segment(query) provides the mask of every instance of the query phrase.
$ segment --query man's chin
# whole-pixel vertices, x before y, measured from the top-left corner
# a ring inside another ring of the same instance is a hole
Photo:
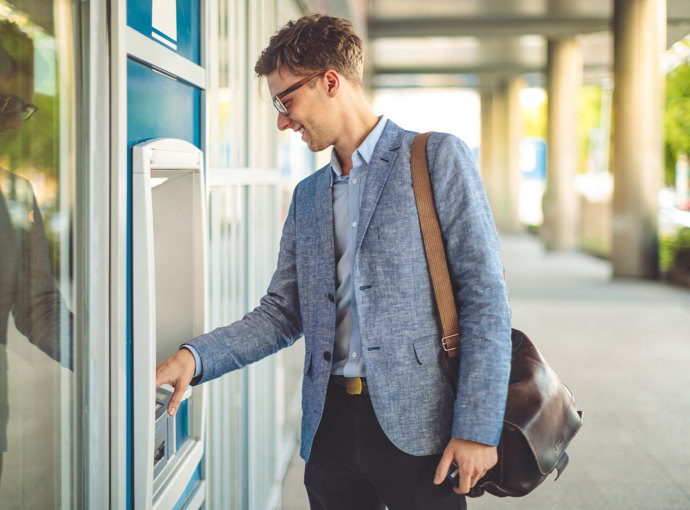
[[[314,143],[314,141],[310,140],[303,140],[307,146],[310,151],[316,153],[324,150],[328,148],[330,145],[326,145],[318,143]]]

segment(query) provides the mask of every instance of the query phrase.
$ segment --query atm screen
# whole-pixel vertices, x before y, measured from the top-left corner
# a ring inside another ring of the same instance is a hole
[[[198,261],[195,256],[197,234],[195,218],[194,182],[195,172],[180,170],[173,172],[161,170],[151,172],[152,178],[165,179],[152,189],[153,211],[153,227],[155,266],[156,310],[156,362],[160,363],[177,351],[179,345],[195,336],[195,280],[200,273],[194,269]]]

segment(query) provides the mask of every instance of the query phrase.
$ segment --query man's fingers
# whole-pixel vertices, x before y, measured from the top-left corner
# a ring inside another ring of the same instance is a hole
[[[437,467],[434,479],[434,484],[438,485],[442,483],[446,477],[450,468],[453,458],[452,452],[446,450],[443,454],[441,459]]]
[[[164,384],[169,384],[173,381],[170,381],[167,372],[165,368],[165,363],[159,365],[156,369],[155,378],[155,387],[157,388]]]
[[[188,385],[189,384],[181,383],[175,387],[175,390],[168,404],[168,411],[169,415],[174,416],[176,413],[180,403],[183,395]]]
[[[466,472],[461,466],[459,473],[459,483],[458,487],[453,490],[459,494],[467,494],[472,486],[472,478],[471,473]]]
[[[472,468],[464,467],[466,468],[460,467],[459,478],[460,482],[458,487],[454,488],[454,491],[459,494],[465,494],[469,493],[470,489],[473,488],[486,473],[485,471],[482,471],[477,468]]]
[[[182,348],[162,363],[156,369],[156,387],[166,384],[172,385],[175,389],[173,394],[168,403],[167,410],[170,415],[174,416],[178,409],[184,393],[192,379],[195,371],[195,361],[192,353],[187,349]]]

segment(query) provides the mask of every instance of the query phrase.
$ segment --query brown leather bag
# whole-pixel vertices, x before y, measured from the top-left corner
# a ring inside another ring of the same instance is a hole
[[[565,449],[582,425],[582,412],[577,410],[572,394],[546,362],[529,338],[519,330],[511,329],[512,348],[511,369],[503,428],[498,449],[498,463],[470,490],[469,497],[478,497],[487,492],[497,496],[524,496],[540,485],[555,468],[558,473],[556,480],[567,466],[568,458]],[[416,135],[411,152],[412,179],[426,255],[443,330],[442,347],[446,369],[453,391],[457,389],[461,333],[432,192],[425,149],[429,133]]]

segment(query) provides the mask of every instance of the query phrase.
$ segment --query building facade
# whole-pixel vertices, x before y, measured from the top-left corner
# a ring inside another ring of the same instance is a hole
[[[275,115],[264,83],[263,93],[253,73],[254,62],[277,26],[315,7],[294,0],[154,0],[140,1],[0,0],[0,93],[3,111],[0,120],[0,256],[0,506],[8,508],[166,508],[272,509],[280,507],[280,483],[297,440],[303,349],[301,343],[273,357],[209,383],[203,392],[194,389],[184,416],[164,426],[167,443],[159,448],[159,419],[154,432],[153,367],[161,354],[143,340],[136,320],[143,310],[161,318],[166,282],[157,266],[173,264],[168,282],[193,279],[182,254],[188,249],[204,258],[193,295],[173,286],[167,312],[186,301],[202,311],[190,331],[201,332],[240,318],[262,297],[275,266],[279,237],[294,184],[314,169],[318,159],[294,138],[275,129]],[[176,179],[172,167],[189,171],[185,158],[198,156],[197,176],[202,186],[200,237],[187,239],[184,202],[193,188],[183,188],[177,206],[160,209],[155,196],[168,185],[157,182],[153,173],[163,171],[151,157],[146,176],[157,243],[169,228],[178,248],[167,250],[158,246],[151,270],[138,269],[143,255],[138,230],[146,216],[138,202],[137,149],[164,138],[174,154],[161,181]],[[148,272],[156,274],[158,309],[144,307],[139,289]],[[170,337],[184,342],[184,326]],[[152,337],[163,335],[158,324]]]

